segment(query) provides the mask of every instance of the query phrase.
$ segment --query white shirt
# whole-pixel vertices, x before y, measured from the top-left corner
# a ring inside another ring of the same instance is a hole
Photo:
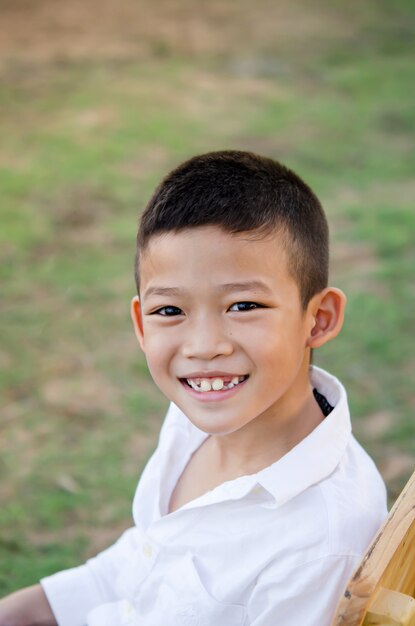
[[[80,567],[64,571],[42,580],[42,585],[60,626],[299,626],[329,626],[339,598],[371,539],[386,516],[386,496],[384,484],[371,459],[352,436],[346,393],[340,381],[314,366],[311,371],[312,384],[335,408],[316,429],[278,461],[257,473],[240,477],[222,484],[171,513],[167,513],[171,493],[192,454],[208,435],[195,427],[176,406],[171,405],[160,433],[159,444],[141,476],[133,503],[134,527],[126,531],[114,545]]]

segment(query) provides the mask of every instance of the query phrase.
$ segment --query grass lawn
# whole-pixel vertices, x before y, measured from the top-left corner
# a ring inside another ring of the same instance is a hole
[[[357,436],[375,458],[394,499],[415,465],[413,312],[415,308],[414,253],[415,212],[414,83],[413,79],[415,12],[413,3],[362,0],[355,12],[340,2],[318,2],[313,10],[301,1],[295,10],[284,1],[278,9],[268,0],[238,5],[227,0],[206,7],[198,1],[175,13],[159,2],[164,21],[147,16],[154,29],[141,40],[133,29],[130,4],[125,0],[125,14],[89,34],[74,27],[81,4],[75,1],[67,22],[76,35],[65,39],[65,19],[53,37],[41,39],[34,28],[31,52],[19,45],[17,28],[9,30],[0,71],[0,184],[2,200],[0,214],[0,595],[37,580],[41,576],[78,563],[110,543],[130,524],[131,501],[138,476],[154,446],[167,403],[152,383],[137,347],[129,318],[129,301],[134,292],[133,263],[137,218],[155,184],[168,169],[195,153],[224,148],[250,149],[279,159],[298,171],[322,199],[332,226],[332,282],[348,293],[347,319],[342,336],[316,354],[316,363],[333,371],[348,388]],[[12,8],[6,18],[15,24],[20,14]],[[47,17],[37,9],[36,20],[43,25]],[[187,25],[187,40],[179,31]],[[123,25],[130,36],[121,38]]]

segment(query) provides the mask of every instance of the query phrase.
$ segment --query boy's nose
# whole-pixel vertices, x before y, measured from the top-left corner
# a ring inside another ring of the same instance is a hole
[[[186,337],[182,347],[183,356],[187,358],[195,358],[209,360],[218,356],[227,356],[233,353],[233,344],[230,338],[225,333],[220,323],[209,321],[205,318],[187,328]]]

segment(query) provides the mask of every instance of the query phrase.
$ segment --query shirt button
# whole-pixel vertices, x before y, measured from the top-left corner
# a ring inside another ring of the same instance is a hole
[[[152,546],[148,543],[145,543],[143,546],[143,553],[146,558],[151,558],[152,554],[153,554],[153,550]]]

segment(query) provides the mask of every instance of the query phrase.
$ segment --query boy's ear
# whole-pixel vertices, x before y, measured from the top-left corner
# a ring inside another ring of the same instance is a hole
[[[144,338],[143,325],[141,304],[138,295],[132,298],[130,310],[136,336],[140,346],[144,352]]]
[[[307,342],[307,346],[311,348],[318,348],[338,335],[342,327],[344,319],[344,313],[347,300],[345,294],[339,289],[331,287],[327,287],[312,298],[309,304],[309,310],[313,319],[313,324]]]

